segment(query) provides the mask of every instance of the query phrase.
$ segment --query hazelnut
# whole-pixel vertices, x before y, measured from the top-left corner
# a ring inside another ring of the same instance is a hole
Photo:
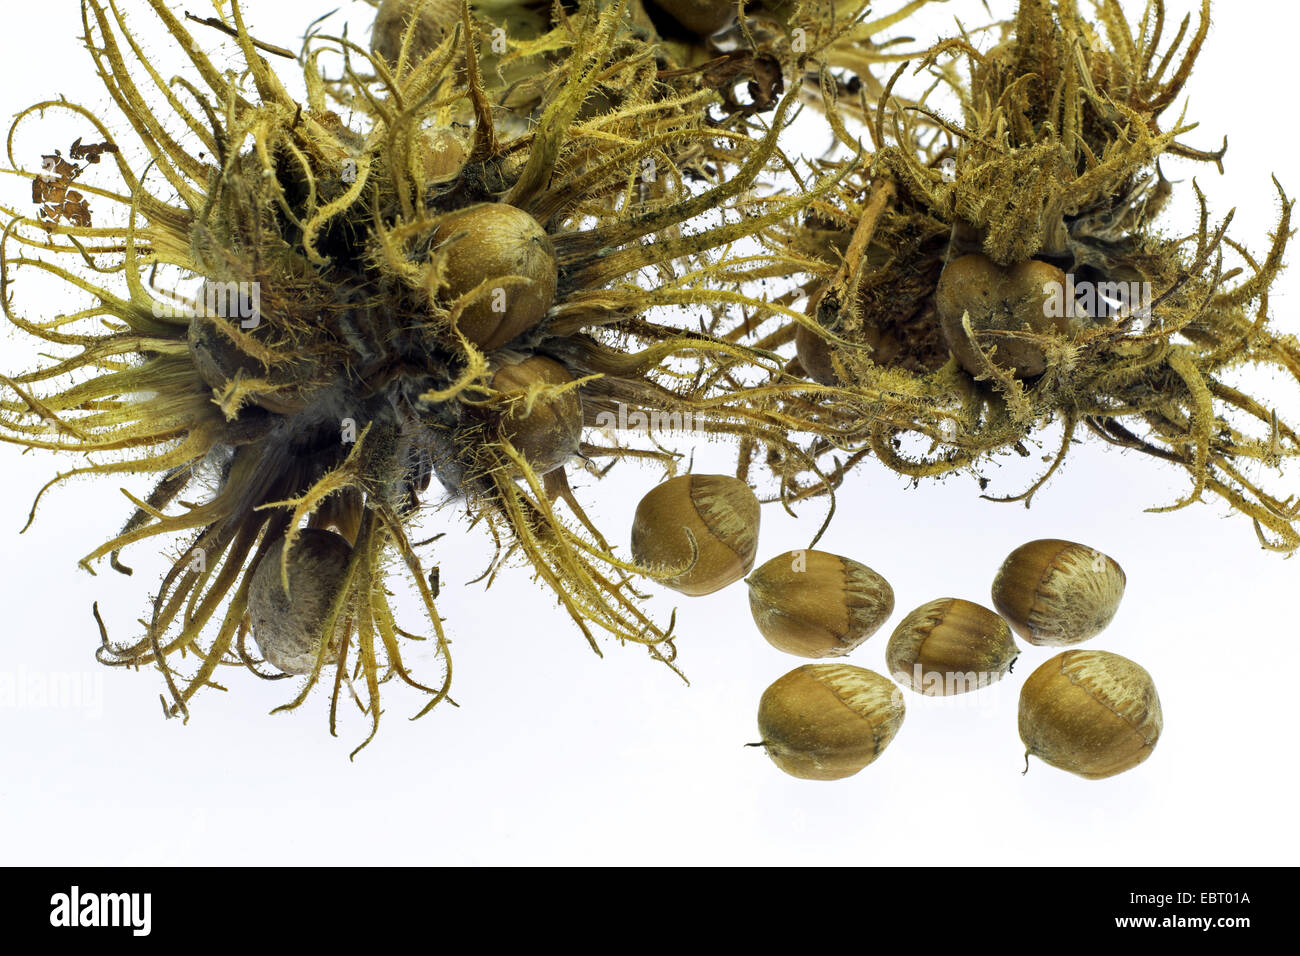
[[[411,20],[416,20],[408,51],[408,63],[420,63],[443,39],[446,31],[460,21],[461,11],[460,0],[382,0],[371,30],[370,51],[395,65],[401,52],[404,34]]]
[[[558,275],[555,255],[551,240],[533,217],[516,207],[501,203],[484,203],[444,215],[432,237],[434,244],[446,243],[445,297],[448,303],[477,289],[474,299],[465,305],[459,317],[459,329],[474,345],[485,350],[496,349],[541,322],[555,299]],[[501,279],[499,287],[491,284]]]
[[[894,594],[888,582],[871,568],[847,558],[816,550],[796,550],[771,559],[747,578],[751,611],[758,629],[772,646],[788,653],[811,658],[844,656],[868,638],[889,618],[894,606]]]
[[[541,391],[546,386],[559,386],[572,382],[573,378],[562,364],[546,357],[535,355],[517,363],[505,365],[494,374],[490,384],[509,403],[498,419],[501,433],[523,456],[536,473],[545,474],[561,466],[580,448],[582,429],[582,404],[576,388],[557,394]]]
[[[653,0],[654,5],[663,10],[682,26],[697,36],[706,37],[718,32],[731,24],[735,20],[736,8],[735,0]]]
[[[248,609],[254,639],[262,655],[271,665],[287,674],[304,675],[313,673],[326,620],[343,580],[352,549],[343,537],[330,531],[308,528],[299,532],[292,545],[288,560],[289,594],[285,593],[280,571],[286,538],[282,537],[267,550],[255,569],[249,590]],[[324,663],[330,663],[332,655],[327,651]]]
[[[747,484],[737,478],[720,475],[686,475],[666,480],[646,494],[636,508],[631,538],[631,549],[635,561],[650,570],[662,584],[688,595],[710,594],[743,577],[752,568],[756,551],[760,512],[759,502]]]
[[[1033,671],[1021,689],[1019,707],[1019,733],[1026,747],[1026,761],[1031,754],[1058,768],[1091,779],[1101,779],[1130,769],[1149,757],[1161,733],[1163,721],[1159,699],[1150,675],[1139,665],[1119,655],[1099,650],[1073,650],[1060,653]]]
[[[806,377],[820,384],[833,386],[840,384],[832,360],[832,346],[828,340],[802,324],[796,327],[794,339],[798,361]]]
[[[468,157],[468,150],[465,140],[450,128],[437,128],[431,130],[419,140],[418,147],[421,166],[427,184],[449,181],[459,175]]]
[[[927,603],[908,614],[891,635],[886,652],[887,666],[891,675],[902,685],[927,696],[950,695],[978,689],[1002,678],[1010,669],[1019,653],[1007,622],[992,611],[973,602],[954,598],[942,598]]]
[[[1047,356],[1034,337],[1051,334],[1069,335],[1079,329],[1079,320],[1051,314],[1052,289],[1065,290],[1067,277],[1060,268],[1039,260],[1026,260],[1006,269],[979,253],[956,258],[944,267],[936,287],[935,300],[943,333],[952,353],[962,367],[973,375],[983,374],[982,364],[962,326],[963,314],[968,313],[975,343],[985,352],[996,346],[990,361],[1020,377],[1036,376],[1046,370]]]
[[[1075,644],[1093,637],[1109,624],[1117,610],[1125,589],[1125,574],[1117,562],[1096,550],[1077,543],[1055,539],[1043,539],[1029,542],[1015,549],[1003,563],[993,582],[992,597],[994,605],[1021,637],[1035,645],[1064,646]]]
[[[794,338],[798,363],[806,377],[822,385],[833,386],[842,384],[833,362],[834,347],[829,340],[803,325],[797,325]],[[857,353],[864,357],[869,357],[875,364],[886,366],[896,364],[907,349],[895,333],[867,324],[856,333],[856,342],[869,347]]]
[[[794,669],[769,686],[761,697],[757,719],[763,748],[780,769],[793,776],[807,779],[830,780],[852,776],[875,760],[895,736],[903,722],[905,708],[900,690],[888,679],[872,671],[842,663],[809,664]]]

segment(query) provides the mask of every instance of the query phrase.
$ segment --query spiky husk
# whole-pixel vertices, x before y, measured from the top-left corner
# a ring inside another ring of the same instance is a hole
[[[272,678],[249,651],[247,603],[252,572],[267,551],[284,537],[285,590],[293,539],[303,527],[335,527],[353,542],[352,553],[318,646],[338,649],[338,661],[321,659],[287,709],[298,707],[318,683],[331,684],[331,727],[347,690],[377,730],[381,683],[400,680],[429,696],[420,716],[447,697],[451,678],[449,648],[423,561],[409,535],[422,495],[434,477],[492,533],[500,562],[516,557],[549,587],[599,654],[598,633],[641,645],[672,667],[672,632],[641,611],[636,566],[618,555],[580,508],[562,468],[540,477],[485,414],[508,400],[489,386],[498,361],[459,334],[457,317],[486,287],[450,299],[445,291],[446,246],[428,241],[446,215],[483,202],[506,202],[533,215],[552,239],[560,276],[554,305],[542,323],[508,344],[509,356],[543,354],[566,365],[582,395],[589,423],[620,404],[691,418],[704,431],[727,435],[757,432],[780,444],[782,421],[728,386],[735,369],[773,369],[773,357],[713,336],[652,321],[645,312],[658,306],[724,307],[747,298],[718,288],[730,243],[769,227],[833,186],[833,175],[802,195],[688,234],[680,228],[702,212],[747,204],[752,184],[771,159],[794,94],[777,106],[773,131],[754,139],[743,123],[720,127],[703,119],[718,95],[690,77],[662,76],[653,53],[626,24],[621,5],[585,9],[558,24],[545,41],[566,52],[548,67],[532,129],[519,136],[501,119],[509,92],[482,78],[471,10],[420,62],[384,63],[344,38],[313,35],[301,59],[308,101],[293,99],[233,5],[222,20],[248,65],[252,91],[221,70],[163,0],[148,1],[202,81],[166,83],[143,56],[116,4],[84,0],[83,27],[104,84],[150,159],[137,173],[123,148],[113,155],[121,188],[80,187],[102,207],[122,210],[116,225],[40,221],[15,209],[4,237],[3,301],[7,316],[24,333],[72,352],[68,358],[2,382],[13,396],[0,401],[0,439],[28,447],[87,453],[92,463],[56,477],[44,490],[76,474],[155,473],[159,480],[118,535],[82,559],[87,570],[104,557],[121,572],[120,550],[159,536],[189,536],[163,582],[142,638],[113,643],[101,624],[103,663],[161,669],[168,689],[167,713],[188,716],[190,699],[229,664]],[[206,313],[201,336],[191,335],[196,303],[152,287],[148,276],[160,265],[215,283],[255,283],[261,291],[261,324]],[[442,672],[419,680],[403,662],[417,636],[399,626],[384,584],[393,563],[407,571],[421,598]],[[53,275],[94,300],[88,308],[52,319],[28,320],[10,302],[14,275],[25,268]],[[105,143],[117,145],[110,125],[79,105],[58,99],[31,106],[14,126],[55,108],[81,117]],[[674,452],[584,443],[587,459],[653,458],[674,467]],[[195,350],[235,355],[229,381],[205,382]],[[600,82],[622,91],[617,108],[584,118],[581,111]],[[194,504],[180,497],[207,466],[217,470],[216,492]],[[322,47],[342,53],[344,74],[327,80],[317,64]],[[457,135],[467,127],[449,156],[430,157],[427,136]],[[343,103],[365,114],[363,130],[348,129],[333,110]],[[167,130],[178,118],[203,151],[188,151]],[[658,284],[637,285],[642,270],[655,270]]]
[[[918,68],[939,63],[965,112],[960,123],[885,95],[867,122],[877,149],[866,169],[831,203],[816,203],[801,223],[776,241],[785,268],[812,276],[802,287],[810,313],[756,332],[764,348],[791,342],[800,326],[825,340],[836,382],[817,389],[776,380],[785,411],[826,435],[811,447],[812,456],[840,455],[838,477],[863,458],[874,457],[896,472],[920,478],[972,468],[990,455],[1023,450],[1023,440],[1050,422],[1062,424],[1061,448],[1044,474],[1021,494],[994,500],[1028,502],[1060,465],[1081,430],[1187,469],[1192,486],[1180,501],[1150,510],[1171,511],[1214,494],[1251,519],[1262,546],[1287,553],[1300,546],[1300,498],[1268,491],[1247,470],[1251,462],[1278,468],[1300,454],[1294,410],[1275,410],[1228,383],[1226,375],[1244,366],[1272,367],[1289,382],[1300,381],[1300,343],[1271,320],[1268,292],[1281,267],[1294,204],[1276,183],[1282,212],[1262,258],[1227,236],[1228,217],[1214,226],[1200,188],[1193,185],[1200,223],[1189,237],[1166,236],[1156,222],[1173,193],[1157,162],[1169,155],[1218,164],[1224,151],[1200,152],[1179,140],[1191,127],[1182,117],[1167,125],[1160,117],[1178,96],[1208,33],[1208,2],[1194,31],[1185,19],[1172,43],[1164,43],[1165,6],[1152,0],[1135,30],[1112,0],[1097,3],[1097,28],[1072,3],[1024,0],[1002,43],[981,55],[962,36],[935,45]],[[975,374],[952,361],[936,315],[935,284],[946,262],[972,252],[1005,266],[1036,258],[1087,280],[1150,282],[1149,320],[1136,308],[1098,319],[1074,338],[1027,331],[1006,333],[1045,352],[1048,370],[1034,378],[1018,378],[994,361],[987,337]],[[801,480],[799,462],[776,460],[789,498],[824,489]],[[969,63],[969,80],[946,59],[954,54]]]

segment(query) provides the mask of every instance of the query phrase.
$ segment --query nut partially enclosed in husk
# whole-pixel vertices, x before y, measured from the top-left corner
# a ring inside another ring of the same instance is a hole
[[[720,31],[735,20],[737,6],[734,0],[653,0],[654,5],[662,9],[688,31],[702,37],[709,36]]]
[[[745,482],[726,475],[683,475],[661,483],[644,496],[636,509],[631,537],[631,551],[636,562],[651,571],[662,584],[691,596],[711,593],[742,578],[752,568],[756,552],[760,513],[759,501]]]
[[[449,303],[473,292],[473,298],[466,301],[458,321],[459,330],[475,345],[487,351],[498,348],[539,323],[553,304],[557,288],[557,267],[553,243],[535,219],[525,211],[504,203],[483,203],[444,216],[431,238],[435,246],[446,242],[445,296]]]
[[[1109,777],[1138,765],[1149,757],[1161,733],[1163,721],[1159,698],[1149,673],[1135,662],[1114,653],[1096,650],[1070,650],[1051,658],[1031,674],[1020,691],[1019,730],[1027,755],[1034,755],[1054,766],[1091,780]]]
[[[1124,592],[1126,580],[1124,572],[1117,562],[1093,548],[1061,539],[1040,539],[1021,545],[1009,555],[996,575],[992,588],[993,604],[1021,637],[1035,645],[1068,646],[1087,640],[1105,628],[1115,615]]]
[[[806,664],[786,674],[767,688],[759,702],[758,723],[762,745],[777,767],[790,775],[806,779],[831,780],[852,776],[875,760],[896,735],[904,720],[905,708],[900,690],[888,679],[869,670],[842,663]]]
[[[928,696],[951,695],[978,689],[1001,679],[1010,669],[1019,653],[1007,622],[992,611],[973,602],[954,598],[942,598],[923,605],[906,616],[891,635],[886,652],[887,665],[890,673],[900,684]]]
[[[547,386],[563,386],[574,380],[563,365],[545,356],[533,355],[517,363],[504,365],[493,376],[491,384],[509,404],[499,417],[500,432],[523,456],[536,473],[545,474],[561,466],[580,449],[582,430],[582,403],[576,388],[557,393],[542,391]]]
[[[847,654],[873,634],[889,618],[894,606],[894,594],[886,579],[867,566],[842,556],[814,550],[800,550],[784,553],[765,563],[747,578],[751,610],[757,627],[770,644],[785,652],[811,658],[834,657]]]
[[[407,30],[412,32],[407,50],[409,63],[419,63],[442,41],[446,33],[461,20],[461,0],[382,0],[372,27],[370,45],[371,51],[392,64],[396,64],[402,49],[403,40]]]
[[[840,384],[833,362],[833,354],[831,346],[827,339],[801,324],[796,326],[794,336],[797,360],[800,368],[807,377],[823,385],[835,385]]]
[[[1052,264],[1035,260],[1022,261],[1009,268],[1001,267],[980,253],[955,258],[943,268],[934,296],[944,336],[954,357],[971,375],[985,375],[985,367],[974,346],[986,352],[997,346],[991,358],[993,364],[1023,377],[1042,374],[1047,366],[1047,356],[1037,337],[1052,334],[1066,336],[1078,330],[1080,323],[1064,314],[1054,315],[1053,301],[1066,286],[1066,273]],[[963,330],[963,315],[968,313],[973,338]]]
[[[217,393],[224,393],[240,380],[263,382],[263,387],[249,390],[249,401],[267,410],[279,414],[291,414],[301,410],[310,402],[312,393],[311,379],[318,372],[309,356],[300,353],[294,362],[269,368],[256,358],[242,350],[232,337],[218,325],[218,320],[239,333],[253,335],[252,329],[265,330],[264,317],[255,312],[260,295],[255,300],[240,290],[246,284],[205,280],[195,300],[196,310],[189,320],[186,338],[187,349],[194,368],[203,382]]]
[[[314,669],[327,616],[341,586],[352,549],[343,537],[331,531],[309,528],[299,532],[292,544],[288,559],[289,593],[285,594],[281,573],[285,538],[281,538],[267,551],[254,572],[249,591],[248,608],[254,640],[266,661],[284,673],[299,675],[311,674]],[[337,648],[326,649],[325,664],[329,664],[337,653]]]

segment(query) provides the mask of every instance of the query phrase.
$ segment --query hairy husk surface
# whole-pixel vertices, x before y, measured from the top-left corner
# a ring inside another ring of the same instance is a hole
[[[1228,383],[1240,367],[1272,367],[1288,383],[1300,382],[1300,343],[1272,321],[1268,295],[1290,236],[1293,202],[1276,183],[1282,212],[1261,256],[1228,236],[1230,214],[1215,225],[1199,185],[1190,184],[1201,214],[1191,236],[1167,236],[1155,223],[1175,191],[1158,164],[1166,155],[1219,164],[1225,151],[1201,152],[1182,141],[1192,124],[1161,119],[1182,89],[1209,30],[1208,2],[1194,25],[1186,18],[1170,41],[1163,2],[1151,0],[1136,27],[1108,0],[1087,18],[1074,2],[1023,1],[999,44],[981,54],[961,35],[923,53],[917,72],[929,67],[961,100],[961,121],[887,95],[908,65],[898,67],[866,127],[875,150],[828,201],[816,201],[800,222],[775,240],[776,262],[812,277],[799,288],[811,307],[794,321],[743,330],[768,349],[810,333],[820,336],[831,373],[815,388],[778,378],[771,383],[789,417],[806,420],[818,437],[809,450],[836,482],[857,462],[873,456],[894,471],[918,478],[964,471],[1001,452],[1027,453],[1023,441],[1051,422],[1063,425],[1059,451],[1039,479],[1021,494],[994,500],[1031,502],[1083,431],[1186,469],[1191,485],[1180,501],[1150,510],[1169,511],[1215,495],[1252,520],[1262,546],[1289,553],[1300,546],[1300,499],[1265,487],[1258,473],[1277,472],[1300,453],[1294,411],[1278,410]],[[1004,268],[1029,261],[1049,263],[1084,282],[1148,283],[1148,306],[1092,316],[1080,334],[1068,336],[1028,329],[987,334],[977,343],[965,318],[980,367],[965,369],[951,356],[936,313],[935,286],[948,262],[975,253]],[[1020,378],[995,360],[999,343],[1035,346],[1046,358],[1044,373]],[[804,482],[802,461],[768,453],[788,500],[825,491],[826,481]],[[741,475],[755,457],[752,448],[741,461]],[[789,371],[808,374],[795,360]]]
[[[638,582],[686,570],[639,567],[609,544],[568,483],[574,466],[601,477],[622,460],[651,461],[674,475],[684,457],[655,436],[639,441],[615,434],[607,423],[656,416],[739,447],[738,478],[766,467],[784,505],[835,490],[867,458],[917,479],[971,470],[1059,425],[1060,450],[1019,500],[1028,505],[1085,432],[1185,469],[1191,486],[1167,511],[1216,497],[1251,519],[1262,546],[1287,553],[1300,548],[1300,499],[1272,487],[1300,452],[1295,415],[1233,385],[1236,370],[1260,366],[1300,384],[1300,343],[1270,316],[1269,289],[1282,267],[1293,204],[1278,185],[1280,218],[1261,255],[1234,240],[1193,181],[1199,221],[1190,235],[1167,235],[1157,220],[1175,196],[1162,156],[1219,164],[1225,154],[1187,145],[1190,122],[1165,119],[1209,33],[1208,5],[1174,29],[1157,0],[1131,25],[1115,0],[1024,0],[992,49],[979,53],[969,31],[910,55],[876,38],[930,0],[913,0],[876,15],[858,0],[759,1],[706,37],[678,29],[653,0],[520,3],[504,39],[465,2],[437,0],[438,28],[384,37],[382,53],[311,27],[298,55],[250,35],[237,4],[214,1],[215,18],[179,17],[165,0],[144,0],[187,58],[186,76],[166,80],[148,58],[117,0],[82,0],[81,27],[115,114],[107,117],[60,97],[31,105],[10,128],[7,173],[30,180],[39,209],[9,209],[0,245],[0,302],[14,328],[41,347],[45,365],[0,379],[0,442],[86,456],[39,491],[28,525],[50,489],[75,476],[151,475],[120,533],[83,557],[81,566],[132,573],[120,556],[134,544],[179,542],[139,635],[117,642],[96,610],[103,664],[159,670],[166,714],[188,718],[192,697],[232,666],[271,680],[287,678],[259,656],[249,604],[258,565],[273,551],[287,592],[295,543],[306,529],[333,529],[349,543],[348,561],[317,632],[318,660],[283,711],[325,686],[332,733],[349,699],[378,731],[381,684],[403,684],[424,697],[417,717],[450,697],[450,644],[437,608],[436,537],[415,540],[433,498],[466,513],[496,546],[485,580],[513,562],[544,583],[597,653],[602,636],[640,645],[675,671],[674,624],[650,616]],[[1093,283],[1140,283],[1152,291],[1142,310],[1098,311],[1073,334],[942,325],[935,290],[950,262],[973,255],[1006,270],[1036,262]],[[502,209],[526,222],[554,276],[464,275],[465,217]],[[578,455],[538,471],[503,423],[559,407],[581,409]],[[55,110],[71,116],[97,144],[37,172],[16,161],[17,138]],[[798,163],[783,153],[777,136],[810,103],[852,159]],[[486,301],[537,296],[545,315],[501,344],[471,331]],[[259,322],[204,309],[203,293],[166,291],[159,276],[260,291]],[[927,71],[961,103],[959,119],[892,92],[906,70]],[[18,302],[24,273],[60,282],[75,310],[32,317]],[[400,576],[417,592],[425,621],[404,628],[388,587]],[[507,392],[492,385],[499,371],[542,359],[551,375]],[[1002,360],[1012,348],[1041,352],[1043,372],[1020,375]],[[415,649],[433,647],[432,676],[407,665]],[[758,188],[776,170],[795,182],[788,194]],[[286,66],[301,74],[305,97],[289,92]],[[786,283],[776,296],[752,292],[769,279]]]
[[[464,3],[436,47],[413,59],[409,35],[393,64],[344,38],[310,34],[298,59],[308,96],[299,103],[281,81],[284,51],[249,35],[236,4],[205,21],[230,37],[248,67],[242,76],[219,69],[198,36],[161,0],[148,3],[185,52],[197,80],[165,81],[145,58],[116,2],[84,1],[82,26],[103,83],[148,161],[135,169],[115,123],[64,99],[35,104],[17,118],[9,138],[12,173],[38,179],[13,160],[15,130],[51,110],[69,111],[104,143],[117,188],[78,183],[102,225],[11,211],[4,237],[4,310],[15,327],[67,355],[31,372],[1,379],[0,440],[34,448],[85,453],[91,462],[59,475],[38,495],[74,475],[155,474],[156,484],[118,534],[81,560],[88,571],[105,558],[123,574],[122,549],[164,535],[185,541],[156,595],[143,635],[122,643],[100,621],[103,663],[162,671],[167,715],[188,717],[191,698],[230,665],[279,680],[249,642],[249,584],[262,556],[283,539],[284,589],[296,536],[306,527],[335,528],[353,548],[320,634],[317,665],[285,709],[297,708],[319,683],[329,687],[332,733],[341,699],[354,701],[377,731],[382,683],[403,682],[429,697],[419,716],[449,696],[452,664],[428,566],[410,532],[432,479],[496,541],[497,555],[484,577],[514,559],[543,581],[599,654],[598,634],[643,646],[673,667],[672,632],[642,612],[636,565],[618,555],[581,509],[561,468],[539,475],[494,422],[566,389],[580,392],[585,425],[620,405],[684,416],[704,432],[785,442],[786,422],[732,385],[733,370],[775,371],[775,357],[698,331],[659,324],[645,314],[659,305],[720,310],[749,298],[721,288],[730,244],[788,217],[834,185],[835,173],[801,196],[748,208],[751,187],[768,162],[798,90],[775,103],[770,131],[753,130],[743,110],[705,121],[720,97],[696,75],[667,74],[616,4],[583,6],[535,38],[516,41],[497,65],[528,57],[540,73],[519,113],[500,69],[480,70],[478,40],[487,30]],[[448,295],[448,242],[430,241],[446,216],[487,203],[503,203],[529,214],[545,231],[558,268],[554,302],[544,318],[498,351],[484,352],[459,331],[458,318],[481,298],[519,287],[523,276],[488,277],[461,296]],[[260,288],[260,323],[202,313],[198,302],[154,285],[160,266],[212,283]],[[55,277],[90,304],[56,318],[27,318],[10,295],[28,269]],[[500,365],[533,355],[560,362],[573,380],[504,396],[489,384]],[[384,583],[403,570],[425,608],[425,635],[400,627]],[[616,442],[581,445],[585,465],[637,456],[675,467],[679,455],[661,447],[635,448]],[[415,642],[434,642],[440,667],[430,680],[405,664]],[[202,374],[195,355],[231,360],[235,369],[215,385]],[[690,233],[679,228],[703,210],[748,209]],[[590,109],[597,87],[618,88],[617,102]],[[319,60],[327,49],[345,66],[328,77]]]

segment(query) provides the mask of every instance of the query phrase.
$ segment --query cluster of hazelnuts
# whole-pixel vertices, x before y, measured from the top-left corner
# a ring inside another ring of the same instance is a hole
[[[1025,543],[1008,555],[992,583],[993,610],[959,598],[939,598],[914,609],[894,628],[885,653],[891,680],[870,670],[839,662],[808,664],[788,672],[764,691],[757,714],[762,746],[781,770],[799,778],[827,780],[851,776],[875,760],[900,730],[905,712],[901,687],[925,696],[970,692],[1005,677],[1020,652],[1012,632],[1034,645],[1057,647],[1082,643],[1106,628],[1116,612],[1127,582],[1119,563],[1092,548],[1065,540],[1047,539]],[[687,475],[669,479],[647,493],[636,510],[631,541],[634,558],[667,586],[689,595],[708,594],[746,577],[754,622],[768,642],[783,652],[814,659],[840,658],[862,644],[890,618],[894,609],[893,589],[877,571],[849,558],[810,549],[778,555],[755,570],[760,503],[746,483],[729,476]],[[1162,729],[1161,705],[1149,673],[1127,658],[1100,650],[1066,650],[1042,664],[1022,685],[1019,702],[1019,729],[1027,754],[1088,779],[1104,778],[1134,767],[1150,755]]]
[[[487,441],[508,440],[538,476],[562,466],[579,449],[583,424],[582,402],[576,390],[563,388],[575,379],[563,364],[545,355],[501,348],[541,322],[556,298],[558,272],[552,240],[530,214],[507,204],[486,202],[443,216],[430,242],[444,251],[444,299],[461,303],[456,326],[465,339],[488,356],[491,401],[463,413],[464,420],[488,427]],[[361,495],[350,491],[330,498],[308,527],[296,535],[288,559],[284,560],[285,537],[278,539],[258,566],[248,595],[252,634],[262,656],[281,673],[310,675],[316,667],[321,634],[343,585],[362,512]],[[335,380],[310,380],[319,372],[309,360],[294,363],[293,375],[265,374],[257,360],[215,329],[214,321],[199,316],[189,326],[189,350],[201,379],[213,389],[226,390],[239,380],[260,382],[249,400],[266,411],[293,417],[283,425],[303,469],[309,453],[326,456],[307,476],[314,480],[345,451],[333,431],[324,441],[321,454],[296,432],[312,435],[322,417],[339,412],[365,421],[373,407],[354,403]],[[450,488],[463,476],[469,452],[435,456],[432,467]],[[299,414],[310,408],[327,409],[318,415]],[[337,659],[337,646],[327,654],[327,663]],[[493,300],[509,297],[508,310]],[[493,288],[495,277],[509,277]]]

